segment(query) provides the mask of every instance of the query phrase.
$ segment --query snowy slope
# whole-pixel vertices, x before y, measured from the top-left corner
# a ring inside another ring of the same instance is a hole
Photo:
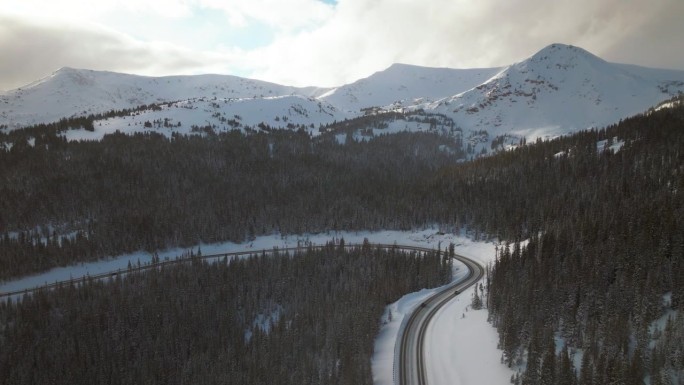
[[[274,97],[237,99],[217,98],[198,98],[157,105],[157,108],[139,111],[131,115],[98,120],[94,122],[95,131],[90,132],[83,129],[67,131],[65,135],[68,140],[100,140],[106,135],[117,131],[129,134],[140,132],[158,132],[169,137],[175,132],[183,134],[202,133],[207,126],[215,133],[237,130],[245,131],[250,130],[261,131],[271,128],[303,129],[314,135],[319,134],[319,125],[329,123],[346,115],[340,113],[332,106],[323,101],[296,95]]]
[[[130,108],[153,103],[167,102],[200,98],[260,98],[292,95],[315,96],[328,89],[286,87],[266,82],[225,75],[211,75],[148,77],[110,72],[68,68],[62,68],[51,75],[26,86],[0,94],[0,125],[5,125],[11,128],[33,124],[54,122],[62,118],[107,112],[116,109]]]
[[[449,132],[457,131],[471,157],[496,149],[517,145],[523,139],[550,138],[587,128],[604,126],[645,111],[684,90],[684,71],[654,69],[607,62],[580,48],[554,43],[527,59],[504,68],[474,69],[430,68],[398,64],[353,83],[336,88],[298,88],[224,75],[171,76],[155,78],[108,72],[64,68],[45,78],[26,86],[0,95],[0,125],[13,129],[31,124],[53,122],[65,117],[79,116],[152,104],[163,104],[161,109],[138,112],[134,115],[95,122],[95,133],[73,132],[66,135],[73,139],[84,138],[97,139],[111,131],[136,132],[159,128],[160,122],[167,122],[162,132],[191,132],[192,126],[211,127],[217,131],[232,129],[246,130],[259,125],[275,128],[306,129],[315,134],[321,125],[364,115],[370,111],[407,111],[421,109],[428,113],[440,113],[453,120]],[[392,132],[422,128],[400,121]],[[157,127],[143,127],[148,122],[157,122]]]
[[[429,68],[400,64],[396,65],[348,85],[333,89],[309,87],[305,88],[290,87],[232,76],[222,75],[174,76],[154,78],[103,71],[63,68],[51,75],[26,86],[0,95],[0,124],[13,128],[34,124],[54,122],[62,118],[107,112],[116,109],[132,108],[147,104],[206,99],[241,100],[243,107],[249,106],[246,111],[238,114],[257,123],[262,122],[269,124],[269,119],[282,111],[282,105],[270,112],[273,98],[296,95],[306,99],[318,98],[322,105],[330,106],[329,111],[335,112],[333,119],[316,119],[312,117],[303,123],[318,125],[362,114],[361,109],[369,107],[386,107],[390,109],[438,100],[469,89],[488,79],[501,69],[467,69]],[[195,117],[192,124],[199,124],[213,119]]]
[[[385,70],[377,72],[367,78],[336,88],[320,97],[342,110],[359,113],[361,108],[378,107],[403,107],[435,101],[470,89],[482,83],[501,70],[501,68],[463,69],[437,68],[422,67],[403,64],[394,64]]]
[[[449,115],[462,127],[474,130],[487,130],[490,138],[497,135],[511,134],[529,139],[540,137],[551,137],[591,127],[599,127],[614,123],[623,118],[640,113],[684,90],[684,71],[660,70],[607,62],[580,48],[559,44],[553,44],[543,49],[528,59],[510,66],[479,86],[438,102],[427,105],[428,110]]]

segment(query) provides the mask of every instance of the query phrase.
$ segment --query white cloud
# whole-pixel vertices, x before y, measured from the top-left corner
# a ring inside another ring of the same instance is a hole
[[[148,75],[164,75],[184,73],[225,72],[233,67],[238,68],[242,59],[240,51],[208,52],[196,51],[165,42],[145,42],[134,39],[129,36],[94,24],[84,23],[77,25],[60,23],[53,20],[49,23],[40,18],[30,22],[21,18],[7,17],[0,15],[0,50],[3,54],[3,58],[0,62],[0,73],[6,76],[0,77],[0,89],[14,88],[46,75],[63,66],[101,70],[109,70]]]
[[[556,42],[577,45],[607,59],[646,65],[684,69],[684,51],[678,49],[684,26],[679,20],[684,13],[684,2],[677,0],[648,1],[644,0],[586,0],[564,1],[532,0],[429,0],[339,0],[335,6],[316,0],[101,0],[96,2],[31,0],[5,0],[0,3],[0,50],[4,57],[0,64],[0,89],[27,83],[64,65],[151,74],[215,72],[246,75],[283,84],[333,86],[353,81],[398,62],[421,65],[464,68],[506,65],[521,60],[547,45]]]
[[[254,21],[278,30],[295,30],[306,27],[310,27],[324,21],[332,15],[334,7],[319,0],[154,0],[100,0],[96,1],[74,0],[8,0],[0,3],[0,13],[10,13],[31,16],[41,15],[64,19],[85,20],[106,24],[107,18],[113,13],[141,14],[169,19],[191,17],[195,10],[224,12],[233,26],[245,27]]]
[[[66,19],[86,21],[95,21],[101,17],[105,19],[107,15],[113,12],[143,13],[170,18],[186,16],[190,13],[194,0],[100,0],[96,1],[76,0],[61,0],[57,1],[43,0],[7,0],[0,3],[0,13],[20,14],[27,16],[52,17],[59,19]]]
[[[403,0],[341,0],[329,22],[317,29],[277,39],[273,44],[254,53],[255,77],[297,84],[335,85],[352,81],[397,62],[431,66],[443,66],[463,68],[506,65],[521,60],[547,45],[556,42],[578,45],[598,55],[608,52],[618,42],[623,42],[624,47],[638,52],[642,47],[632,46],[625,40],[646,24],[656,26],[658,15],[681,7],[677,0],[659,2],[611,0],[597,2],[593,0],[579,0],[567,2],[541,0],[499,1],[433,0],[426,2]],[[669,27],[678,31],[678,36],[684,36],[684,28],[680,23]],[[680,68],[684,68],[684,54],[677,52]],[[278,65],[258,65],[269,59],[277,61]]]
[[[198,6],[221,11],[225,13],[233,26],[243,27],[254,21],[279,31],[294,31],[315,26],[327,20],[333,13],[333,7],[318,0],[290,0],[286,1],[278,0],[198,0]]]

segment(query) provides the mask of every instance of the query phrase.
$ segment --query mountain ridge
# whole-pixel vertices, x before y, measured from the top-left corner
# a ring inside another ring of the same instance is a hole
[[[343,109],[349,111],[372,107],[387,107],[391,106],[395,108],[412,106],[426,101],[417,99],[427,99],[431,101],[447,97],[459,91],[464,91],[481,83],[500,71],[501,67],[485,68],[462,69],[431,67],[425,67],[400,63],[394,63],[390,67],[376,72],[370,76],[336,88],[320,97]]]
[[[131,120],[101,121],[98,126],[136,131],[149,121],[174,120],[174,127],[203,126],[219,129],[245,129],[258,126],[270,128],[306,128],[315,135],[318,127],[365,114],[391,111],[412,113],[420,111],[444,115],[464,131],[463,138],[488,133],[477,145],[484,148],[496,137],[508,136],[512,145],[522,139],[549,138],[592,127],[600,127],[641,112],[684,91],[684,71],[651,68],[608,62],[579,47],[557,43],[546,46],[529,57],[505,67],[465,69],[424,67],[398,63],[352,83],[333,88],[293,87],[229,75],[188,75],[153,77],[65,67],[26,86],[0,94],[0,125],[14,129],[33,124],[154,104],[163,104],[163,108],[139,113]],[[406,129],[423,130],[424,126],[403,124]],[[241,120],[227,126],[229,120]]]
[[[315,96],[320,89],[313,87],[299,88],[229,75],[180,75],[157,77],[125,74],[108,71],[99,71],[63,67],[50,75],[22,87],[0,94],[0,123],[12,128],[55,121],[64,118],[102,113],[112,110],[134,108],[143,105],[205,97],[215,97],[238,99],[290,95]]]
[[[662,70],[610,63],[580,48],[561,44],[552,44],[524,60],[509,66],[487,81],[472,89],[424,107],[430,110],[450,115],[462,126],[477,129],[488,129],[496,135],[512,134],[518,136],[533,137],[551,137],[586,128],[605,126],[626,117],[640,113],[660,102],[684,91],[684,71]]]

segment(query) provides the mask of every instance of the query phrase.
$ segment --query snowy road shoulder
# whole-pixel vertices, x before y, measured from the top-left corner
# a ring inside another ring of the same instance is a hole
[[[433,319],[429,326],[425,352],[428,377],[428,383],[432,385],[450,384],[455,385],[488,384],[507,384],[515,372],[500,362],[501,351],[497,349],[498,337],[496,329],[486,321],[488,313],[486,309],[474,311],[470,308],[471,300],[475,285],[451,301],[441,309]]]
[[[487,322],[487,309],[473,311],[470,307],[474,285],[440,309],[428,326],[425,353],[428,383],[432,385],[508,384],[511,377],[515,372],[500,363],[501,351],[497,349],[498,336],[495,328]],[[428,297],[437,292],[438,288],[407,294],[396,302],[388,305],[382,319],[383,325],[376,341],[372,365],[374,385],[394,385],[395,346],[403,319],[407,316]],[[485,266],[495,258],[495,245],[491,243],[473,241],[466,238],[456,237],[448,241],[456,245],[456,253],[468,256]],[[453,280],[459,280],[468,272],[462,263],[454,264],[454,273]],[[445,239],[439,239],[442,243],[443,248]]]

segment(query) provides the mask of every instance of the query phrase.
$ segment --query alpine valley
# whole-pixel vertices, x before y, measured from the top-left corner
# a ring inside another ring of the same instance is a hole
[[[0,384],[287,384],[391,385],[400,384],[629,385],[684,385],[684,71],[648,68],[607,62],[580,48],[555,43],[507,67],[470,69],[429,68],[398,64],[353,83],[334,88],[299,88],[225,75],[151,77],[68,68],[0,96]]]

